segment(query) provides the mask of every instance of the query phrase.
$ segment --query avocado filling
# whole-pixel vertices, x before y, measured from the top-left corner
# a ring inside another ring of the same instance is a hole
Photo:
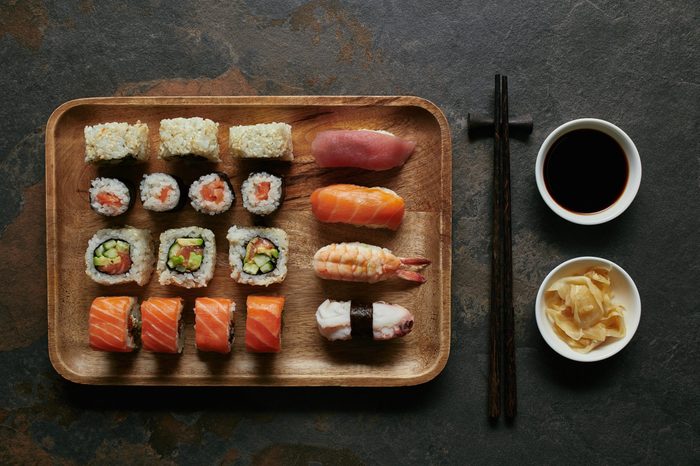
[[[204,246],[204,241],[201,237],[193,238],[185,237],[187,238],[177,238],[168,251],[168,258],[167,265],[169,269],[182,273],[193,272],[197,271],[202,265]]]
[[[246,245],[246,253],[243,262],[243,271],[251,275],[260,275],[268,273],[275,269],[279,255],[279,251],[275,245],[270,241],[264,238],[259,237],[255,237]]]
[[[93,264],[97,270],[103,273],[111,275],[117,275],[125,273],[130,269],[132,262],[130,256],[130,245],[126,241],[115,239],[110,239],[99,245],[93,252]]]

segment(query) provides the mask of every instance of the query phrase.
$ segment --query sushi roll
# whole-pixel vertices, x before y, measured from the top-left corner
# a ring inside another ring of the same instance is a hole
[[[193,208],[198,212],[210,215],[215,215],[225,212],[230,209],[235,199],[235,195],[228,177],[225,173],[218,172],[208,174],[204,175],[192,183],[189,189],[189,197]]]
[[[198,156],[212,162],[220,162],[218,140],[217,142],[218,124],[211,120],[198,117],[191,118],[161,119],[159,133],[160,137],[159,158],[165,160],[188,156]]]
[[[117,216],[126,213],[133,204],[134,200],[133,192],[133,188],[125,182],[115,178],[109,178],[99,177],[92,180],[89,192],[90,206],[96,213],[106,216]]]
[[[113,122],[84,127],[85,149],[85,163],[115,163],[130,159],[138,161],[144,161],[148,159],[148,126],[137,120],[136,124],[121,123]]]
[[[254,215],[264,216],[270,214],[279,208],[282,201],[283,193],[283,182],[281,178],[264,172],[253,172],[243,183],[241,189],[241,195],[244,208]]]
[[[264,353],[276,353],[280,351],[281,347],[282,313],[285,301],[285,297],[269,296],[251,296],[247,296],[246,307],[246,326],[245,343],[247,352]]]
[[[142,286],[148,283],[153,269],[154,258],[150,231],[145,229],[138,229],[128,226],[120,229],[104,229],[97,231],[89,241],[85,254],[86,274],[97,283],[105,285],[110,285],[134,282]]]
[[[132,352],[138,347],[141,321],[138,302],[135,297],[121,296],[113,297],[98,297],[93,300],[89,312],[89,346],[95,350],[114,352]]]
[[[142,321],[141,338],[143,350],[162,353],[181,353],[184,346],[183,300],[179,297],[171,298],[159,298],[153,297],[144,301],[141,305],[141,317]]]
[[[231,126],[229,132],[229,141],[231,153],[234,157],[245,158],[255,158],[276,159],[286,161],[293,161],[292,127],[285,123],[266,123],[247,126]]]
[[[195,301],[195,332],[196,348],[201,351],[208,351],[221,353],[225,354],[230,352],[232,343],[234,339],[234,320],[235,304],[232,300],[223,298],[216,298],[198,297]]]
[[[231,277],[237,282],[243,284],[267,286],[271,284],[281,282],[285,279],[287,272],[288,236],[284,230],[276,228],[251,228],[232,226],[228,232],[227,238],[230,244],[229,253],[229,260],[232,270]]]
[[[208,229],[193,226],[164,231],[160,236],[160,242],[157,269],[159,276],[159,284],[164,285],[174,285],[186,288],[193,288],[206,287],[209,282],[213,278],[216,258],[216,246],[214,233]]]
[[[177,210],[183,207],[185,198],[182,194],[184,187],[181,181],[174,176],[163,173],[154,173],[150,174],[145,174],[140,184],[140,197],[142,204],[145,209],[157,212],[168,212]]]
[[[317,309],[316,318],[319,331],[325,338],[331,341],[358,338],[380,340],[386,340],[404,336],[411,332],[414,322],[414,317],[407,309],[401,306],[380,301],[369,305],[355,305],[349,301],[334,301],[326,299]]]

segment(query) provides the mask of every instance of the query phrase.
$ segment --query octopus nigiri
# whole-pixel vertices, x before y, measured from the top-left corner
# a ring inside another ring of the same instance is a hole
[[[401,306],[380,301],[369,305],[355,305],[349,301],[334,301],[327,299],[317,309],[316,318],[320,334],[330,341],[339,340],[348,340],[354,338],[368,338],[376,340],[386,340],[404,336],[411,332],[414,322],[414,317],[407,309]]]
[[[414,141],[404,140],[388,132],[362,129],[363,130],[331,130],[319,132],[312,143],[311,151],[319,167],[353,167],[377,171],[389,169],[403,165],[413,151],[416,145]]]
[[[394,231],[399,227],[403,219],[405,211],[404,200],[396,193],[388,189],[380,187],[371,188],[347,184],[336,184],[316,189],[311,196],[312,211],[318,220],[328,223],[345,223],[372,228],[388,228]]]
[[[315,254],[313,260],[313,267],[316,274],[321,278],[333,280],[374,283],[396,276],[402,279],[422,283],[426,281],[425,277],[416,271],[406,269],[405,266],[424,266],[430,264],[430,260],[421,257],[403,258],[395,256],[390,250],[376,246],[357,242],[350,243],[334,243],[321,248]]]

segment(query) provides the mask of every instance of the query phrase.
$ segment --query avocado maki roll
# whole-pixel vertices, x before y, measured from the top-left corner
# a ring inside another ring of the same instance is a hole
[[[282,201],[283,193],[283,182],[282,178],[263,172],[254,172],[242,183],[241,194],[243,205],[246,210],[253,214],[261,216],[269,215],[278,209]]]
[[[159,274],[159,282],[163,285],[174,285],[186,288],[193,288],[206,287],[213,276],[216,257],[216,250],[215,237],[212,231],[208,229],[194,226],[167,230],[160,235],[160,243],[157,270]]]
[[[277,228],[251,228],[232,226],[228,232],[227,238],[230,244],[229,253],[229,260],[232,270],[231,276],[237,283],[267,286],[271,284],[281,282],[285,279],[287,271],[288,237],[284,230]]]
[[[189,195],[192,207],[197,211],[209,215],[215,215],[225,212],[230,209],[235,199],[235,195],[228,176],[220,172],[214,172],[202,176],[191,184],[189,191]]]
[[[140,184],[140,197],[142,204],[145,209],[157,212],[170,212],[181,209],[184,205],[185,199],[182,195],[184,188],[182,181],[178,178],[168,174],[162,173],[153,173],[151,174],[145,174]]]
[[[85,254],[86,274],[95,282],[105,285],[110,285],[134,282],[140,285],[144,285],[148,282],[153,269],[154,259],[151,236],[149,230],[127,227],[119,229],[105,229],[97,231],[90,240]]]
[[[144,161],[148,159],[148,137],[149,131],[147,125],[138,121],[134,125],[123,122],[113,122],[84,127],[85,149],[85,163],[116,163],[131,159],[138,161]]]
[[[96,213],[106,216],[118,216],[127,212],[134,202],[133,189],[130,183],[114,178],[109,178],[99,177],[92,180],[89,192],[90,206]]]

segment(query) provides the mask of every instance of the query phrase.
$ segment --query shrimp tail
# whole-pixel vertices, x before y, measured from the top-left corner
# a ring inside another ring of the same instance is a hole
[[[412,257],[410,258],[399,258],[402,264],[406,265],[425,266],[431,264],[431,261],[428,259],[420,257]]]
[[[423,275],[419,273],[414,271],[406,270],[401,269],[396,272],[396,276],[402,279],[415,282],[421,283],[425,283],[426,279]]]

